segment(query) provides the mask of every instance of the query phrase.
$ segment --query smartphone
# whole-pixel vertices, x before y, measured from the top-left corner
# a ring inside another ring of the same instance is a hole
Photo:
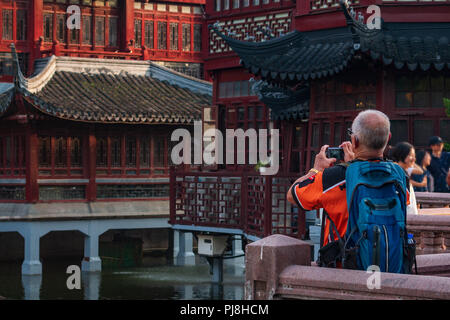
[[[326,151],[326,157],[329,158],[336,158],[338,162],[339,161],[344,161],[344,152],[342,148],[338,147],[328,147]]]

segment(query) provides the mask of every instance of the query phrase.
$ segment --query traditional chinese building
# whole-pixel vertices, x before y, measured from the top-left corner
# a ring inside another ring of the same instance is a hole
[[[193,121],[201,118],[201,107],[211,103],[211,83],[182,74],[150,61],[114,60],[91,58],[53,56],[36,60],[33,76],[27,78],[23,74],[13,45],[13,83],[2,83],[0,98],[0,221],[0,232],[11,232],[4,240],[17,245],[10,247],[17,251],[19,241],[11,233],[18,232],[24,239],[24,260],[21,271],[26,274],[42,274],[39,239],[54,231],[80,231],[62,245],[61,236],[53,235],[47,246],[58,246],[66,252],[84,240],[83,270],[96,272],[102,268],[99,253],[99,237],[112,229],[169,229],[167,222],[169,191],[170,135],[177,128],[192,129]]]
[[[359,111],[370,108],[381,110],[391,118],[392,145],[400,141],[409,141],[419,149],[426,147],[430,136],[439,135],[450,142],[450,120],[444,112],[443,97],[450,97],[450,3],[446,1],[397,1],[365,0],[353,1],[349,4],[333,1],[216,0],[207,3],[206,10],[209,29],[205,61],[205,70],[213,80],[213,104],[204,110],[205,125],[223,130],[227,128],[276,128],[281,131],[280,170],[277,176],[261,176],[250,166],[228,165],[218,166],[219,171],[208,174],[208,181],[204,183],[203,173],[187,173],[180,170],[176,173],[178,197],[172,203],[172,222],[176,228],[197,230],[204,231],[213,230],[260,237],[275,233],[281,233],[301,237],[305,234],[304,218],[297,218],[297,210],[287,203],[285,195],[292,181],[310,168],[320,147],[325,144],[336,146],[347,139],[347,129]],[[369,5],[377,5],[380,11],[380,27],[373,28],[371,14],[368,10]],[[192,179],[199,182],[195,190],[204,189],[204,194],[194,199],[185,188]],[[220,191],[215,193],[207,188],[212,184]]]
[[[7,0],[1,2],[0,29],[1,38],[0,47],[0,81],[11,81],[12,69],[9,45],[15,43],[23,72],[27,77],[33,73],[35,59],[48,57],[52,55],[93,58],[137,60],[151,60],[181,72],[203,79],[203,63],[201,55],[202,19],[204,0],[181,0],[152,2],[140,0]],[[70,18],[78,12],[79,28],[69,29]],[[76,6],[76,9],[67,10],[71,6]]]
[[[0,218],[0,232],[11,232],[2,239],[12,250],[1,248],[0,257],[20,258],[22,236],[25,259],[21,270],[27,274],[42,273],[39,239],[54,231],[70,231],[68,242],[64,235],[50,235],[42,246],[60,246],[59,251],[69,251],[84,241],[84,270],[100,270],[99,236],[112,229],[168,229],[167,219],[169,191],[170,135],[177,128],[191,129],[194,120],[201,120],[201,106],[211,104],[211,83],[203,80],[202,39],[204,0],[145,1],[140,0],[6,0],[0,2]],[[161,241],[168,241],[164,232]]]
[[[209,101],[210,84],[192,77],[203,79],[203,65],[201,50],[203,2],[199,0],[160,2],[125,0],[27,0],[9,1],[0,2],[0,35],[0,80],[2,84],[2,134],[0,138],[0,165],[2,178],[27,178],[27,192],[6,192],[3,199],[34,202],[47,197],[31,182],[44,178],[74,178],[81,182],[88,175],[126,177],[168,176],[168,136],[174,125],[191,125],[194,119],[200,119],[199,107]],[[64,196],[51,189],[47,194],[51,198],[89,200],[97,198],[96,187],[80,184],[68,188]],[[94,152],[92,145],[94,136],[98,137],[95,164],[88,161]],[[26,167],[28,150],[37,158],[29,158],[34,169]],[[13,43],[20,67],[15,65],[11,50]],[[126,195],[120,190],[104,190],[107,194]],[[35,140],[30,140],[30,130],[35,130]],[[141,194],[155,196],[158,192],[148,191]],[[74,28],[70,28],[72,21],[80,23]],[[88,169],[93,165],[101,169]],[[166,67],[176,71],[172,74]],[[168,192],[162,191],[166,198]]]
[[[210,103],[211,84],[170,70],[149,61],[127,61],[53,56],[37,60],[34,77],[25,78],[17,66],[14,84],[3,84],[3,91],[1,95],[0,164],[1,181],[11,183],[2,185],[1,201],[8,200],[27,202],[62,200],[92,201],[97,199],[168,198],[168,184],[162,180],[168,177],[170,160],[169,150],[170,133],[177,127],[189,128],[195,119],[200,119],[201,107]]]

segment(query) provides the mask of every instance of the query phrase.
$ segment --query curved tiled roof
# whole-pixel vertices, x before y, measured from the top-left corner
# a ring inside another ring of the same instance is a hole
[[[57,117],[76,120],[103,122],[178,123],[188,123],[201,118],[201,107],[211,103],[210,96],[193,92],[188,89],[175,86],[165,81],[161,81],[151,77],[131,75],[118,75],[101,73],[92,75],[81,73],[58,71],[53,76],[51,80],[38,92],[34,94],[25,94],[26,99],[41,110]]]
[[[0,115],[1,115],[5,112],[6,112],[9,107],[14,96],[14,85],[13,85],[9,83],[1,83],[0,86]]]
[[[42,59],[36,63],[38,73],[31,78],[25,79],[18,71],[16,85],[16,90],[31,104],[36,108],[45,113],[59,118],[79,121],[109,123],[157,123],[176,124],[191,123],[195,120],[201,119],[202,106],[211,104],[212,88],[211,83],[183,75],[148,61],[115,61],[99,59],[57,57]]]
[[[446,67],[450,69],[450,22],[408,23],[381,23],[381,29],[370,29],[364,24],[358,21],[343,7],[344,12],[347,23],[346,27],[305,32],[294,31],[282,37],[262,42],[255,43],[237,40],[223,34],[217,26],[212,26],[216,33],[223,38],[241,59],[241,64],[252,73],[261,77],[265,80],[278,82],[297,83],[301,80],[315,79],[341,72],[359,51],[369,55],[374,60],[381,59],[386,66],[391,64],[399,69],[405,67],[412,71],[418,68],[426,70],[433,66],[436,70],[441,70]]]
[[[325,35],[327,39],[315,39],[305,33],[297,31],[293,31],[282,37],[264,42],[252,43],[233,39],[226,36],[216,29],[216,31],[240,57],[242,65],[255,75],[259,75],[268,80],[285,80],[294,82],[316,78],[339,72],[344,69],[354,54],[353,44],[351,36],[348,32],[343,33],[339,30],[327,30]]]
[[[310,90],[308,85],[296,89],[292,89],[281,87],[275,87],[262,80],[254,80],[253,77],[250,81],[252,86],[252,90],[258,97],[258,99],[271,109],[272,119],[275,120],[286,120],[290,119],[294,120],[298,119],[300,120],[309,118],[309,106]]]

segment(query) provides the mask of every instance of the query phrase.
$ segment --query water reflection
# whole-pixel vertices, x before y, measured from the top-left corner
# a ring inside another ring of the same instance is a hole
[[[238,273],[235,266],[224,266],[224,284],[212,284],[208,264],[197,257],[197,266],[176,266],[155,262],[155,259],[146,260],[144,266],[136,268],[126,268],[105,270],[95,273],[81,272],[81,289],[68,290],[66,283],[68,276],[65,271],[70,264],[79,264],[80,260],[75,260],[43,261],[43,274],[38,276],[20,275],[21,263],[0,263],[0,295],[9,299],[24,299],[28,300],[49,299],[84,299],[88,300],[109,299],[170,299],[183,300],[198,299],[239,300],[243,299],[243,292],[244,274],[242,268]]]
[[[22,275],[22,284],[24,291],[24,299],[27,300],[39,300],[40,298],[40,292],[42,281],[42,275]]]
[[[82,275],[82,281],[84,288],[84,299],[87,300],[98,300],[100,295],[101,273],[99,272],[83,272]]]

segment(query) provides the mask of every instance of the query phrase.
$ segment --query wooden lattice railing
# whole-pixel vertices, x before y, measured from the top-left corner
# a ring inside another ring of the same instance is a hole
[[[238,229],[249,235],[263,237],[273,234],[283,234],[304,240],[306,232],[305,213],[289,203],[286,199],[287,191],[296,178],[295,174],[290,175],[264,176],[260,175],[255,172],[191,172],[177,171],[171,167],[170,184],[170,224]],[[449,252],[450,244],[450,215],[445,215],[448,209],[442,209],[436,208],[437,212],[433,215],[408,216],[408,231],[413,233],[418,245],[418,254],[431,253],[444,253]],[[419,203],[429,200],[436,202],[439,198],[441,202],[447,200],[438,194],[430,195],[423,195],[419,192],[417,199]]]
[[[288,189],[295,179],[295,175],[289,176],[262,176],[256,173],[204,172],[183,172],[172,169],[170,181],[171,188],[170,209],[171,224],[238,229],[249,235],[261,237],[276,233],[284,234],[302,239],[305,235],[305,217],[304,212],[293,206],[285,199]]]

